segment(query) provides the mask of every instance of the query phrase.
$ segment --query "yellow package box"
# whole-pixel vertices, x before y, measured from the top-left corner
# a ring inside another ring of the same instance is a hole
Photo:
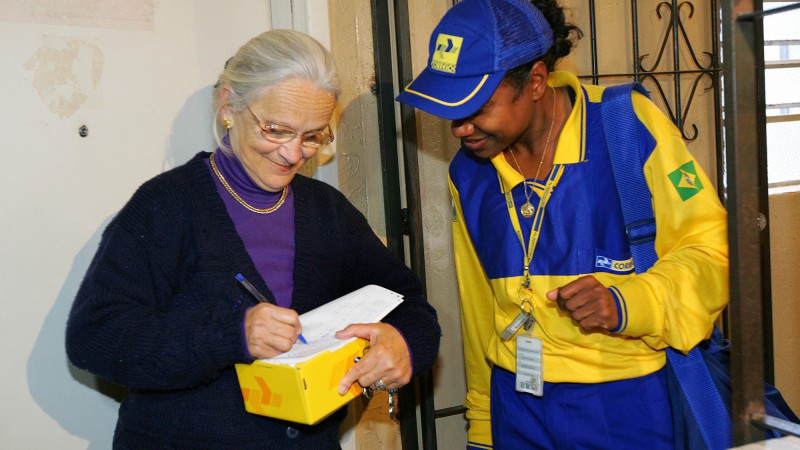
[[[315,424],[334,412],[362,393],[362,389],[356,382],[344,396],[338,394],[339,383],[345,374],[363,354],[369,342],[363,339],[357,339],[333,351],[324,351],[305,361],[292,365],[270,363],[259,359],[250,364],[239,364],[235,366],[246,410],[251,413],[306,424]]]

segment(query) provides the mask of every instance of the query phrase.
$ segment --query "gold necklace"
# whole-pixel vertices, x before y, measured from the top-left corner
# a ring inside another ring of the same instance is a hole
[[[215,162],[215,152],[210,157],[210,164],[214,173],[227,191],[237,202],[250,211],[259,214],[268,214],[273,212],[282,206],[286,198],[288,189],[288,185],[283,188],[281,195],[277,203],[271,207],[266,209],[256,208],[246,202],[232,189],[219,170]]]
[[[549,147],[549,144],[554,125],[557,94],[553,86],[551,86],[554,96],[552,115],[551,123],[547,137],[545,146],[534,177],[534,181],[538,179],[539,174]],[[523,180],[523,185],[526,201],[520,208],[520,212],[524,218],[532,218],[536,210],[530,201],[534,188],[528,189],[527,181]],[[509,146],[508,150],[518,170],[523,177],[526,178],[514,155],[513,149]]]

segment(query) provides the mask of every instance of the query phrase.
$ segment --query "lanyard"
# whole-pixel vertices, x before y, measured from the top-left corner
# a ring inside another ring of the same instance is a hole
[[[540,234],[546,207],[553,189],[555,182],[559,175],[563,165],[559,164],[554,166],[550,172],[546,181],[545,187],[540,197],[539,203],[534,216],[528,243],[527,248],[525,243],[511,189],[505,193],[506,203],[511,221],[515,232],[521,245],[523,253],[523,281],[520,289],[530,290],[530,266]],[[500,181],[502,188],[502,178]]]

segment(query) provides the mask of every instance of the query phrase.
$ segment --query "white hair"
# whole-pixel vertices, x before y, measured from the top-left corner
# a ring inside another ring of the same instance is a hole
[[[220,132],[225,132],[218,120],[221,108],[229,104],[234,112],[242,111],[266,89],[292,79],[307,81],[332,94],[336,100],[342,91],[332,55],[326,48],[313,38],[301,32],[285,29],[264,32],[245,43],[226,64],[213,91],[214,106],[215,110],[213,130],[217,143],[223,151],[231,151],[230,147],[221,141]],[[220,102],[220,89],[227,86],[232,92],[225,105]]]

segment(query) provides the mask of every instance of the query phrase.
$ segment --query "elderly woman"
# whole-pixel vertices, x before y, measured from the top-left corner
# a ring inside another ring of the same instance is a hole
[[[339,393],[344,393],[354,383],[398,388],[408,383],[413,375],[429,369],[437,356],[440,328],[416,275],[390,253],[372,231],[365,218],[334,188],[296,173],[323,146],[334,140],[329,124],[340,90],[331,54],[319,43],[302,33],[284,30],[263,33],[245,44],[227,64],[215,89],[217,127],[224,133],[214,154],[200,153],[184,165],[157,176],[140,187],[107,228],[71,309],[67,330],[67,354],[74,365],[128,388],[128,396],[121,405],[114,440],[114,448],[339,448],[338,431],[346,411],[340,410],[315,426],[303,426],[245,412],[234,366],[289,351],[302,331],[298,315],[366,285],[376,284],[403,294],[405,301],[380,323],[351,325],[337,335],[342,338],[356,336],[369,339],[371,350],[340,382]],[[242,272],[270,301],[258,304],[236,281],[236,274]]]

